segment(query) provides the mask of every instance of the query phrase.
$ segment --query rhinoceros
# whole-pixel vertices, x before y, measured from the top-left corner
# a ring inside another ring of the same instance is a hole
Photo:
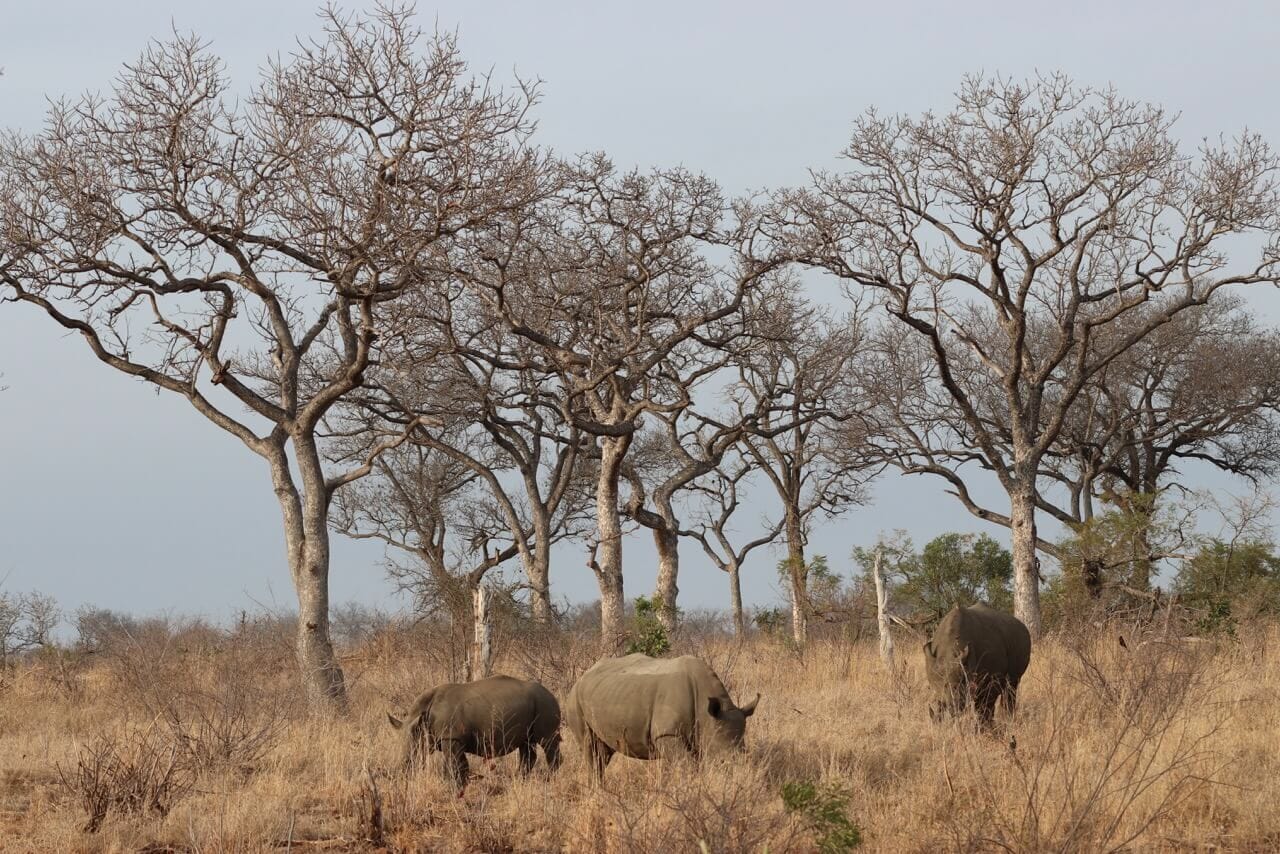
[[[955,714],[963,710],[971,700],[982,724],[990,728],[997,700],[1003,697],[1006,714],[1012,715],[1016,706],[1017,687],[1030,661],[1031,639],[1026,626],[1014,616],[980,603],[969,607],[954,606],[938,624],[932,640],[924,644],[927,679],[934,696],[930,709],[931,717],[938,721],[948,712]]]
[[[554,696],[540,683],[500,675],[468,683],[440,685],[422,694],[407,713],[400,717],[387,713],[391,725],[401,733],[403,762],[407,768],[435,749],[446,754],[446,773],[459,788],[464,787],[470,774],[466,753],[492,759],[519,750],[521,773],[529,773],[536,761],[536,746],[541,746],[548,766],[554,770],[560,763],[560,708]]]
[[[696,757],[711,749],[730,748],[743,749],[746,723],[757,707],[759,695],[747,705],[738,708],[715,673],[700,659],[690,656],[658,660],[637,652],[626,657],[603,659],[586,671],[570,690],[565,712],[569,726],[579,740],[596,777],[601,778],[614,753],[643,760],[692,754]]]

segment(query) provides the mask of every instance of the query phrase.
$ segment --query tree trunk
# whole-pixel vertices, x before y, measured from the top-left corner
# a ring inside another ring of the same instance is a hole
[[[622,529],[618,503],[620,468],[630,442],[629,437],[601,437],[601,462],[596,495],[597,522],[599,541],[592,567],[596,573],[601,596],[601,637],[603,648],[610,652],[621,652],[625,635],[624,622],[624,599],[622,553]]]
[[[1037,549],[1036,513],[1033,482],[1024,479],[1011,492],[1012,552],[1014,570],[1013,584],[1014,613],[1025,625],[1033,638],[1039,638],[1042,632]]]
[[[792,608],[792,630],[794,643],[798,646],[803,646],[807,641],[808,598],[807,593],[807,567],[805,563],[803,529],[798,512],[793,508],[787,508],[786,528],[788,551],[788,561],[787,566],[790,583],[790,592]]]
[[[1135,553],[1133,557],[1131,575],[1128,583],[1137,589],[1147,591],[1151,590],[1151,578],[1153,574],[1153,563],[1150,557],[1152,552],[1151,539],[1151,533],[1152,519],[1151,515],[1144,513],[1141,519],[1139,528],[1134,537]]]
[[[469,681],[483,679],[491,676],[492,656],[492,626],[488,604],[488,587],[480,582],[472,589],[473,609],[473,640],[470,659],[471,663]]]
[[[890,624],[887,609],[888,600],[887,589],[882,576],[881,567],[883,552],[877,548],[873,564],[873,578],[875,587],[877,608],[877,620],[880,642],[880,654],[884,663],[892,674],[894,671],[894,649],[890,629]]]
[[[679,556],[678,551],[679,539],[678,535],[668,530],[658,530],[653,531],[657,554],[658,566],[656,585],[654,597],[658,608],[658,619],[665,630],[670,634],[676,630],[678,613],[677,609]]]
[[[544,539],[538,531],[534,553],[523,555],[524,568],[530,588],[530,614],[533,621],[540,625],[550,625],[554,617],[549,586],[550,540],[549,533]]]
[[[296,652],[308,705],[312,711],[345,713],[346,695],[343,675],[331,642],[329,620],[329,589],[330,549],[328,519],[329,503],[317,452],[313,444],[296,445],[305,490],[301,495],[294,482],[282,441],[274,449],[269,459],[275,490],[284,516],[287,557],[299,605]]]
[[[732,616],[735,636],[740,639],[744,638],[746,633],[740,581],[740,567],[736,560],[731,559],[727,570],[729,577]]]

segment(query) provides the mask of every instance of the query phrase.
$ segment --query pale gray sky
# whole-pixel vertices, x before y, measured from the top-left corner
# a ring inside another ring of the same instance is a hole
[[[946,109],[962,74],[981,71],[1019,77],[1060,69],[1086,85],[1113,84],[1128,97],[1157,102],[1183,114],[1176,131],[1186,142],[1250,127],[1280,145],[1280,116],[1274,91],[1280,74],[1280,7],[1268,2],[769,3],[727,2],[566,3],[456,2],[418,5],[423,18],[460,33],[462,49],[475,68],[508,81],[512,70],[545,80],[539,139],[564,152],[604,149],[621,165],[681,165],[705,171],[734,192],[804,181],[807,167],[831,165],[856,115],[872,105],[888,113]],[[0,309],[0,371],[9,390],[0,395],[0,577],[6,590],[40,588],[71,608],[86,603],[137,611],[171,610],[225,616],[257,600],[292,607],[279,518],[264,463],[178,400],[96,364],[79,340],[64,336],[25,306]],[[267,56],[288,52],[296,36],[317,32],[316,4],[307,0],[222,0],[216,3],[2,0],[0,15],[0,126],[34,130],[41,122],[46,98],[107,87],[120,65],[174,26],[203,35],[225,60],[235,83],[248,87]],[[812,547],[843,571],[851,546],[872,542],[878,531],[906,527],[920,544],[941,531],[983,529],[930,481],[889,475],[877,485],[875,503],[816,531]],[[334,598],[387,603],[379,547],[338,541],[333,566]],[[694,548],[686,547],[681,586],[685,606],[721,605],[725,583]],[[552,572],[557,595],[595,599],[594,580],[575,549]],[[627,595],[648,592],[654,580],[647,537],[627,546]],[[761,555],[748,570],[744,591],[750,604],[778,599],[770,555]],[[1274,321],[1280,300],[1269,292],[1259,302]]]

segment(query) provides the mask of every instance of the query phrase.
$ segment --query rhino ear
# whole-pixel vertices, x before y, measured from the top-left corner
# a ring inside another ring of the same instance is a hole
[[[721,705],[720,700],[716,697],[708,697],[708,711],[711,717],[719,719],[721,713]]]
[[[739,707],[745,717],[750,717],[755,711],[761,696],[758,692],[755,699],[745,706]]]
[[[398,730],[403,727],[403,721],[393,715],[392,713],[388,712],[387,715],[389,722],[393,728]]]

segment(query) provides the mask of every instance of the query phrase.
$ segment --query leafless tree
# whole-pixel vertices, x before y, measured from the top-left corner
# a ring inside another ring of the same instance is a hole
[[[402,590],[415,596],[416,610],[427,611],[431,606],[429,595],[453,583],[452,537],[465,536],[456,530],[467,514],[464,508],[478,498],[477,475],[461,463],[422,445],[409,443],[380,455],[371,474],[338,493],[331,520],[333,527],[351,538],[377,540],[410,558],[408,566],[391,558],[389,571]]]
[[[863,487],[875,472],[876,464],[861,453],[862,439],[870,423],[863,418],[868,405],[861,383],[860,359],[863,352],[863,318],[857,313],[831,319],[827,310],[794,297],[779,301],[753,319],[768,344],[753,348],[738,366],[739,378],[733,393],[740,411],[761,413],[743,440],[746,456],[772,486],[780,502],[792,614],[793,641],[806,643],[808,618],[812,609],[808,593],[808,566],[804,550],[814,516],[834,517],[865,498]]]
[[[324,12],[325,36],[270,64],[248,98],[232,98],[220,63],[193,35],[154,45],[121,72],[109,97],[90,96],[53,104],[43,131],[33,136],[10,134],[0,148],[0,247],[0,295],[39,308],[57,325],[80,334],[99,361],[188,400],[196,410],[265,459],[283,514],[289,565],[299,601],[298,657],[312,708],[342,708],[346,690],[328,633],[329,505],[338,489],[371,471],[375,455],[399,438],[378,444],[359,464],[334,473],[324,463],[316,432],[337,403],[363,383],[379,322],[406,287],[428,287],[430,263],[452,237],[521,202],[539,155],[526,147],[531,90],[502,93],[468,77],[453,36],[422,34],[405,10],[382,7],[367,18]]]
[[[931,454],[904,453],[909,468],[943,477],[976,513],[960,463],[969,459],[994,474],[1010,499],[1008,515],[982,508],[982,515],[1011,526],[1015,567],[1015,610],[1035,635],[1040,631],[1036,514],[1040,471],[1082,389],[1127,349],[1185,309],[1203,304],[1220,287],[1275,282],[1280,275],[1275,234],[1280,208],[1274,177],[1276,159],[1261,138],[1247,133],[1231,143],[1205,144],[1196,157],[1181,153],[1170,132],[1173,119],[1160,108],[1126,101],[1114,92],[1080,89],[1058,75],[1026,83],[966,79],[953,112],[914,118],[869,113],[857,121],[846,155],[850,172],[817,175],[810,190],[789,194],[785,221],[799,258],[838,276],[850,286],[876,289],[890,314],[923,340],[938,390],[928,395],[953,407],[958,431],[927,437]],[[1230,234],[1261,234],[1264,247],[1255,263],[1232,266],[1224,245]],[[1146,315],[1123,335],[1106,334],[1141,311]]]
[[[707,350],[724,346],[742,334],[741,311],[746,294],[765,285],[783,263],[759,231],[759,214],[750,202],[728,203],[712,180],[680,170],[621,174],[599,155],[566,166],[563,189],[536,212],[496,223],[449,270],[485,300],[509,332],[537,347],[518,364],[554,375],[566,422],[592,439],[596,474],[596,530],[589,562],[601,587],[602,637],[609,648],[621,644],[623,609],[621,483],[624,460],[646,415],[668,413],[686,405],[689,396],[715,369],[701,366]]]
[[[762,520],[758,535],[744,542],[734,524],[742,505],[743,487],[755,469],[738,448],[725,457],[712,475],[698,483],[696,490],[704,499],[701,511],[695,518],[690,528],[680,531],[681,535],[696,539],[713,565],[726,574],[729,580],[731,611],[735,634],[740,638],[745,635],[746,628],[741,589],[741,571],[750,553],[776,541],[785,526],[781,513],[775,522]]]
[[[470,539],[478,551],[496,543],[491,555],[518,556],[527,578],[533,620],[545,624],[551,622],[550,567],[552,546],[577,531],[588,499],[582,480],[583,434],[563,417],[564,402],[557,398],[557,377],[530,367],[529,343],[505,330],[483,301],[474,299],[464,288],[454,287],[441,294],[412,294],[403,302],[392,329],[380,344],[380,364],[371,374],[370,390],[358,397],[358,406],[374,416],[372,431],[396,433],[417,422],[410,441],[467,470],[487,493],[485,525],[473,524]]]
[[[1275,475],[1280,459],[1280,335],[1262,327],[1239,299],[1223,292],[1203,306],[1184,311],[1140,341],[1098,375],[1084,389],[1063,428],[1059,444],[1045,459],[1045,475],[1065,487],[1066,502],[1041,501],[1042,508],[1073,528],[1094,518],[1096,499],[1137,520],[1153,516],[1161,495],[1171,487],[1186,489],[1184,465],[1194,461],[1255,481]],[[1145,526],[1139,524],[1129,583],[1140,590],[1148,588],[1158,552],[1140,535]]]
[[[705,478],[715,472],[727,452],[732,449],[755,419],[754,412],[724,423],[698,413],[690,398],[689,405],[658,416],[657,446],[651,455],[657,458],[655,465],[639,466],[629,462],[623,465],[623,474],[630,486],[626,514],[653,534],[658,562],[654,598],[660,623],[669,631],[676,629],[679,562],[679,542],[683,532],[680,510],[682,499]]]
[[[0,669],[7,667],[13,655],[48,646],[52,640],[52,633],[61,619],[61,613],[54,599],[47,595],[34,591],[16,595],[0,593]]]

